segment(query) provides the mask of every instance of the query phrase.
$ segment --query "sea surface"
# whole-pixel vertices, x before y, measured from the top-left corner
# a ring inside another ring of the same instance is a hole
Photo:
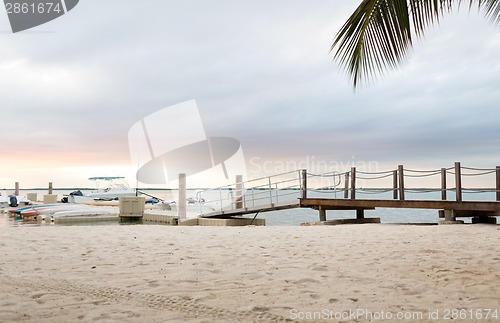
[[[379,208],[365,211],[365,218],[379,217],[382,223],[417,224],[435,224],[439,222],[438,210],[430,209],[406,209]],[[297,226],[304,222],[314,222],[319,220],[318,210],[303,208],[301,209],[292,209],[259,213],[256,217],[266,219],[267,226]],[[299,190],[254,191],[246,190],[245,199],[248,206],[269,204],[269,202],[278,203],[290,201],[296,201],[300,194]],[[226,191],[202,191],[193,189],[187,191],[187,197],[197,198],[201,195],[207,201],[217,201],[222,203],[234,196],[234,192]],[[405,193],[405,200],[441,200],[441,192],[436,191],[430,192],[426,190],[410,191]],[[361,190],[356,192],[356,197],[362,199],[392,199],[393,192],[385,190]],[[495,192],[480,191],[463,192],[462,197],[463,201],[494,201],[496,196]],[[177,199],[177,190],[140,189],[145,193],[161,199],[172,200]],[[326,220],[356,218],[355,211],[344,211],[328,210]],[[308,197],[335,198],[343,198],[343,192],[330,190],[322,191],[308,191]],[[0,215],[0,227],[16,225],[37,225],[32,223],[25,223],[18,220],[10,219],[5,215]],[[39,201],[43,199],[43,195],[48,193],[46,189],[32,189],[30,190],[20,190],[20,196],[25,196],[29,193],[36,193]],[[57,194],[59,200],[74,190],[66,190],[54,189],[52,194]],[[447,194],[448,200],[455,200],[455,192],[450,190]],[[0,190],[1,195],[5,196],[12,194],[13,190]],[[459,218],[467,223],[471,223],[471,218]],[[253,218],[256,214],[250,214],[246,216]],[[81,189],[84,194],[90,190]]]

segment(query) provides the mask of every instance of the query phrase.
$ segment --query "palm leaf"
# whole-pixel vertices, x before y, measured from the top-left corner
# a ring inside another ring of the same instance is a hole
[[[431,24],[439,22],[440,16],[452,10],[456,3],[459,7],[462,0],[363,0],[359,6],[342,27],[336,36],[330,50],[335,51],[334,58],[349,74],[355,89],[361,81],[369,81],[384,73],[388,69],[395,69],[405,62],[409,50],[412,46],[412,32],[417,36],[421,37],[426,27]],[[472,8],[475,3],[484,11],[486,17],[496,24],[500,21],[500,0],[469,0],[469,7]]]

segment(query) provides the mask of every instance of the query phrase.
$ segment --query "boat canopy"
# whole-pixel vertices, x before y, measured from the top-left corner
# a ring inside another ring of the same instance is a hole
[[[112,180],[123,179],[126,177],[114,176],[103,176],[101,177],[91,177],[87,179],[90,180],[95,180],[93,181],[100,180]]]

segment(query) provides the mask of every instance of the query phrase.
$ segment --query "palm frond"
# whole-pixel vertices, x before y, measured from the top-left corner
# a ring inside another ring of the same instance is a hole
[[[472,8],[474,4],[474,2],[477,2],[480,9],[483,9],[485,16],[488,19],[494,24],[498,26],[499,24],[500,26],[500,1],[496,0],[470,0],[470,4],[468,5]]]
[[[351,76],[354,86],[357,86],[361,79],[369,80],[379,73],[383,73],[385,69],[397,67],[404,59],[411,44],[411,39],[409,13],[406,0],[364,0],[339,31],[331,47],[332,52],[338,46],[334,59],[338,60]]]
[[[455,5],[460,6],[462,0],[363,0],[356,10],[345,23],[337,34],[331,46],[331,52],[335,51],[334,58],[349,74],[355,89],[361,81],[369,81],[387,70],[399,67],[405,60],[412,45],[412,31],[416,36],[421,37],[428,26],[439,22],[440,16],[453,10]],[[476,4],[493,23],[498,25],[500,20],[500,0],[469,0],[469,9]]]

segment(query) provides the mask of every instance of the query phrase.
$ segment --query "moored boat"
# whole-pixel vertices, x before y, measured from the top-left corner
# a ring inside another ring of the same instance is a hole
[[[82,204],[91,203],[98,201],[110,201],[117,200],[121,197],[137,196],[137,192],[135,188],[130,188],[125,181],[125,177],[111,177],[108,176],[104,177],[92,177],[88,179],[96,182],[96,189],[86,194],[83,193],[79,190],[73,192],[63,198],[62,202]],[[106,183],[106,187],[102,189],[103,183]]]

